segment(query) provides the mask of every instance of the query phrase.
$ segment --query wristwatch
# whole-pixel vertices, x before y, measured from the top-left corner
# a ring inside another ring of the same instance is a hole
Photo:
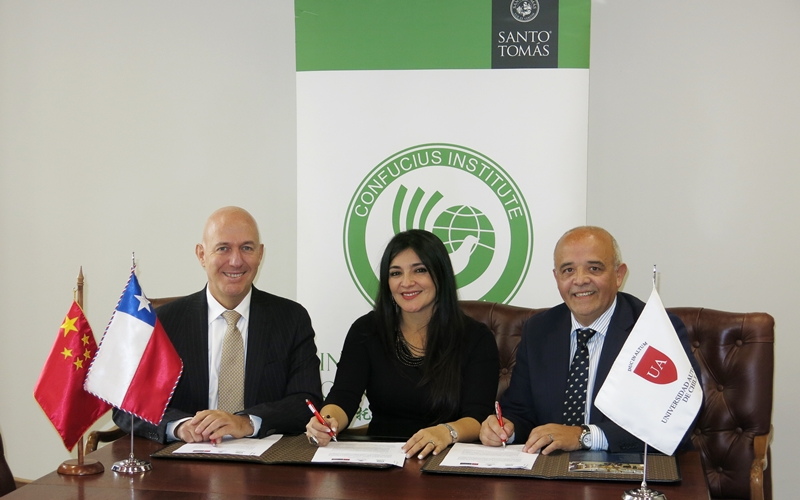
[[[457,442],[458,438],[458,434],[456,430],[451,426],[447,423],[442,423],[441,425],[445,426],[448,430],[451,436],[452,440],[451,444],[455,444]]]
[[[582,450],[590,450],[592,443],[591,428],[587,425],[581,425],[582,431],[579,438],[580,445]]]

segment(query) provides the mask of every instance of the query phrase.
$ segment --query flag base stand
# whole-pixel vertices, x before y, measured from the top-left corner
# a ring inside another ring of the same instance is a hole
[[[622,500],[666,500],[666,496],[662,493],[658,491],[644,487],[639,489],[631,490],[627,490],[622,496]]]
[[[662,493],[656,490],[652,490],[648,487],[646,482],[647,472],[647,459],[648,447],[647,442],[644,443],[643,464],[643,479],[639,489],[631,490],[627,490],[622,496],[622,500],[666,500],[666,496]]]
[[[81,435],[77,443],[77,459],[70,459],[65,461],[58,467],[57,472],[62,475],[80,476],[96,474],[104,472],[104,466],[99,461],[91,459],[88,460],[84,459],[84,447],[83,436]]]
[[[134,434],[132,430],[134,429],[134,415],[131,413],[130,453],[129,456],[126,460],[122,460],[114,463],[111,468],[112,471],[120,473],[133,474],[143,473],[152,470],[152,466],[150,462],[135,458],[134,453]]]
[[[63,462],[57,469],[58,474],[67,475],[79,476],[96,474],[104,472],[104,465],[96,460],[84,460],[82,464],[78,459],[71,459]]]
[[[152,470],[152,466],[150,462],[138,459],[131,454],[128,459],[116,462],[112,466],[111,470],[115,472],[122,473],[133,474],[146,472]]]

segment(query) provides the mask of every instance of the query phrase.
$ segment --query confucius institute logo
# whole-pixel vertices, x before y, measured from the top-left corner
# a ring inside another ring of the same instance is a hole
[[[344,252],[349,271],[360,292],[371,305],[378,291],[377,270],[384,248],[394,234],[410,229],[425,229],[440,237],[449,252],[461,298],[506,303],[517,293],[529,269],[533,246],[533,231],[529,209],[521,192],[507,172],[493,160],[477,151],[453,144],[423,144],[403,150],[385,159],[364,178],[351,199],[344,224]]]

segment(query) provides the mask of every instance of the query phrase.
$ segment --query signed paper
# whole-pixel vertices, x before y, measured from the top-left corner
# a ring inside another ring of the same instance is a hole
[[[406,457],[402,449],[403,443],[363,442],[330,442],[327,446],[318,448],[311,462],[315,463],[387,464],[402,467]]]
[[[249,456],[260,456],[283,436],[279,434],[274,434],[261,439],[242,438],[236,439],[229,437],[223,438],[222,442],[213,447],[209,442],[197,443],[188,443],[182,446],[173,452],[175,454],[219,454]]]
[[[441,461],[440,466],[445,467],[465,467],[488,468],[517,469],[524,469],[531,470],[538,455],[521,452],[523,445],[509,445],[505,448],[486,446],[478,444],[455,443],[452,447],[445,458]]]

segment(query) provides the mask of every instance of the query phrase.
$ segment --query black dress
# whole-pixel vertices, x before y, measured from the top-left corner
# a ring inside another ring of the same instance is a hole
[[[369,422],[368,435],[408,438],[420,429],[470,416],[480,423],[489,415],[493,413],[499,374],[499,355],[494,337],[485,325],[465,316],[465,329],[459,342],[462,347],[463,360],[460,405],[458,409],[444,418],[435,418],[429,390],[421,386],[422,368],[406,366],[400,362],[394,352],[387,354],[377,332],[377,325],[374,312],[370,312],[354,322],[345,340],[334,383],[326,399],[325,404],[334,404],[342,408],[352,422],[365,390],[373,417]]]

